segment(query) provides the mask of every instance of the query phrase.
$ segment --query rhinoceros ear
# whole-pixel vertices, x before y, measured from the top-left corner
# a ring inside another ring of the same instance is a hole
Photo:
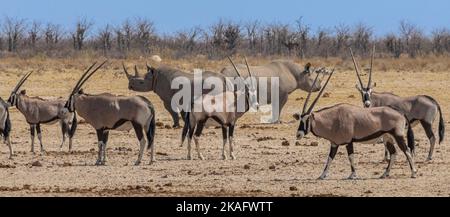
[[[305,66],[304,70],[306,71],[304,72],[310,72],[311,63],[308,62]]]
[[[146,64],[147,68],[147,73],[149,73],[153,75],[156,69],[148,64]]]
[[[299,113],[295,113],[291,116],[296,120],[300,120],[301,114]]]

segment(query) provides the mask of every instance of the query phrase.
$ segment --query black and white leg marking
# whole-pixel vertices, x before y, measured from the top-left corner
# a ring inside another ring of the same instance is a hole
[[[43,154],[45,151],[43,145],[42,138],[42,134],[40,126],[40,124],[36,124],[36,129],[38,138],[40,145],[41,154]]]
[[[349,161],[350,163],[351,169],[351,173],[348,179],[356,179],[357,177],[356,172],[356,168],[354,162],[354,148],[353,143],[349,143],[346,147]]]
[[[35,136],[36,126],[35,124],[30,124],[30,128],[31,144],[31,151],[34,155],[35,152],[34,151],[34,140]]]
[[[138,157],[138,158],[135,163],[135,165],[139,165],[141,162],[142,158],[146,143],[146,141],[144,137],[143,130],[142,126],[137,123],[133,122],[132,123],[133,127],[135,131],[137,139],[138,139],[140,146]]]
[[[335,144],[331,144],[329,155],[327,159],[327,161],[324,169],[322,175],[318,178],[322,180],[325,179],[328,175],[328,171],[331,164],[338,150],[338,148],[339,146]]]

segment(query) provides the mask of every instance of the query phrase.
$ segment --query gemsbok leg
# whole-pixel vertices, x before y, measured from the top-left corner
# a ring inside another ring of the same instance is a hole
[[[10,155],[9,154],[9,159],[12,159],[13,157],[13,151],[12,147],[9,133],[11,132],[7,132],[3,131],[2,133],[4,138],[4,143],[8,146]]]
[[[195,123],[190,123],[188,131],[188,151],[187,158],[188,160],[192,160],[191,145],[192,139],[194,132],[195,126],[196,128]]]
[[[326,165],[323,171],[323,172],[319,178],[320,179],[322,180],[326,178],[327,177],[329,168],[338,150],[339,145],[331,144],[329,155],[327,160]]]
[[[133,122],[132,123],[133,127],[135,131],[137,138],[138,139],[140,144],[140,148],[137,161],[135,163],[136,166],[140,164],[142,159],[143,153],[145,148],[146,142],[145,137],[144,139],[143,129],[141,125],[137,123]]]
[[[353,143],[349,143],[346,147],[349,161],[350,163],[351,169],[351,173],[348,179],[355,179],[357,178],[355,165],[354,164],[354,148]]]
[[[223,160],[226,160],[227,158],[226,152],[225,149],[227,141],[228,136],[227,134],[227,130],[226,126],[222,126],[222,130],[223,142],[222,157]]]
[[[66,137],[69,132],[69,127],[67,123],[65,123],[62,119],[60,122],[62,134],[62,140],[60,146],[60,150],[62,150],[64,144],[66,139]]]
[[[436,138],[432,129],[432,124],[429,123],[424,121],[420,121],[421,124],[424,129],[425,132],[428,138],[430,143],[430,147],[429,154],[427,158],[428,161],[432,160],[432,158],[435,146]]]
[[[394,145],[391,141],[386,141],[385,144],[387,151],[389,152],[390,158],[388,162],[388,165],[385,171],[381,177],[379,178],[385,178],[389,177],[390,171],[395,161],[397,153]]]
[[[96,165],[105,165],[106,161],[106,144],[108,140],[109,131],[101,129],[99,129],[98,131],[97,129],[98,145],[98,149],[99,147],[98,154],[98,158],[95,164]]]
[[[390,160],[390,153],[387,147],[387,142],[385,141],[383,141],[385,148],[384,157],[384,161],[389,162]]]
[[[200,137],[206,121],[203,121],[199,122],[196,129],[193,137],[195,145],[196,145],[196,149],[198,156],[198,157],[200,160],[204,160],[205,159],[201,152],[200,147],[199,141],[199,137]]]
[[[41,154],[43,154],[45,151],[43,147],[42,136],[40,125],[41,124],[36,124],[36,129],[38,138],[40,145]]]
[[[230,158],[233,160],[237,159],[236,158],[234,154],[234,130],[235,126],[236,125],[232,124],[228,127],[229,133],[229,142],[230,148],[229,146],[230,150]]]
[[[395,140],[400,149],[401,150],[403,151],[408,161],[411,171],[412,174],[411,177],[414,178],[416,177],[416,173],[417,171],[415,167],[414,161],[411,154],[410,150],[407,145],[406,146],[405,139],[401,136],[394,136]]]
[[[34,155],[35,152],[34,151],[34,141],[35,137],[36,125],[34,124],[30,124],[30,128],[31,144],[31,151]]]

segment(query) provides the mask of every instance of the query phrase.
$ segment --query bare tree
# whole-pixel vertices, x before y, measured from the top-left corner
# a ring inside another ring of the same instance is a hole
[[[130,21],[128,19],[124,21],[120,27],[116,28],[115,33],[116,31],[116,36],[117,46],[120,52],[124,52],[128,53],[130,51],[131,47],[132,39],[134,35],[134,30]]]
[[[36,45],[38,40],[39,40],[41,31],[41,23],[37,22],[38,21],[33,21],[29,30],[28,31],[28,43],[31,47],[32,49],[36,49]]]
[[[255,21],[251,21],[244,24],[244,26],[246,33],[246,37],[248,41],[248,48],[250,51],[251,52],[255,52],[256,47],[258,38],[257,32],[260,25],[260,22],[256,20]]]
[[[363,23],[360,23],[355,26],[352,36],[353,42],[353,47],[355,51],[360,53],[361,55],[365,55],[367,56],[370,52],[370,42],[373,32],[371,27],[369,27]]]
[[[24,19],[20,19],[8,17],[6,17],[4,21],[3,27],[3,31],[6,36],[6,38],[8,46],[8,51],[11,52],[16,52],[21,39],[23,38],[24,32],[26,27]]]
[[[212,37],[211,39],[212,47],[216,50],[220,50],[225,49],[225,39],[224,35],[225,29],[225,25],[223,21],[221,19],[219,22],[211,26]]]
[[[98,39],[99,43],[104,55],[106,56],[109,50],[110,51],[112,47],[112,29],[110,25],[108,23],[104,28],[99,31],[98,35]]]
[[[422,30],[417,27],[416,25],[403,20],[400,23],[399,29],[402,37],[402,41],[405,43],[404,47],[405,47],[408,54],[411,58],[415,58],[418,54],[423,46],[423,34]]]
[[[300,50],[299,54],[301,58],[305,58],[307,54],[308,50],[308,46],[309,36],[310,26],[306,25],[303,21],[301,16],[296,22],[297,26],[297,33],[299,38]]]
[[[350,33],[350,27],[344,24],[339,24],[341,25],[335,26],[335,34],[334,51],[333,51],[335,56],[339,56],[338,55],[348,52],[346,50],[349,45]]]
[[[151,38],[153,37],[155,29],[154,28],[154,23],[147,19],[143,18],[136,18],[136,39],[137,45],[141,50],[144,53],[148,53],[150,50],[150,46]]]
[[[44,29],[44,33],[45,41],[46,44],[48,49],[50,49],[54,47],[59,41],[62,36],[62,29],[60,25],[50,24],[52,23],[47,23],[47,24]]]
[[[403,45],[401,39],[397,37],[393,34],[390,34],[386,36],[383,41],[384,41],[385,47],[386,47],[388,52],[392,54],[394,58],[399,58],[403,51]]]
[[[196,41],[199,37],[201,33],[201,29],[199,27],[195,27],[191,29],[186,31],[182,31],[178,32],[175,38],[175,44],[177,44],[179,48],[188,53],[189,53],[193,52],[196,45]]]
[[[73,46],[75,50],[82,50],[86,38],[89,31],[93,25],[93,21],[89,21],[85,18],[80,18],[76,23],[76,27],[74,31],[72,33]]]
[[[432,35],[432,42],[433,50],[436,54],[441,55],[445,53],[446,52],[450,52],[450,30],[447,28],[439,28],[441,29],[437,29],[433,30]]]
[[[299,39],[299,33],[290,30],[287,25],[285,25],[281,28],[276,30],[278,30],[276,32],[281,43],[283,45],[288,49],[288,55],[290,56],[292,55],[294,50],[295,50],[300,46]]]
[[[315,45],[316,55],[318,56],[327,58],[330,54],[330,51],[332,47],[332,39],[330,36],[330,30],[324,29],[326,28],[319,28],[317,31],[315,41]]]

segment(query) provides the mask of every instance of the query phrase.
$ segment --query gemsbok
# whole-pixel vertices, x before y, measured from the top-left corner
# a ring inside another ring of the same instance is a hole
[[[260,105],[271,104],[272,108],[272,116],[269,122],[274,123],[280,122],[280,115],[282,110],[288,99],[289,94],[298,89],[305,91],[310,91],[311,89],[315,92],[320,90],[320,82],[313,86],[314,74],[323,72],[322,68],[313,68],[309,62],[303,67],[292,61],[284,60],[276,60],[266,64],[257,66],[248,66],[253,73],[253,77],[258,80],[256,88],[260,91],[265,91],[266,93],[262,92],[258,94],[258,97],[265,93],[267,100],[264,102],[258,98]],[[222,74],[228,77],[235,77],[235,70],[233,66],[228,66],[221,70]],[[272,102],[272,96],[275,100],[277,98],[271,94],[275,93],[272,89],[273,78],[278,78],[278,85],[274,85],[278,90],[278,101]],[[235,66],[240,70],[244,70],[248,67],[244,64],[239,64]],[[266,88],[261,88],[260,85],[267,85]],[[249,75],[241,75],[246,79]]]
[[[62,148],[68,134],[69,140],[69,152],[72,148],[72,139],[75,133],[77,125],[76,116],[72,113],[66,113],[62,112],[64,105],[64,100],[57,99],[55,100],[46,100],[39,97],[30,97],[26,95],[26,90],[19,91],[21,87],[32,73],[31,71],[21,78],[16,86],[12,91],[7,103],[12,106],[15,106],[23,115],[30,126],[31,144],[31,152],[34,153],[34,144],[35,134],[36,132],[40,145],[41,153],[45,152],[42,141],[41,124],[52,124],[59,122],[61,126],[62,136],[62,141],[60,145],[60,149]]]
[[[105,61],[90,72],[95,63],[82,75],[70,94],[65,106],[67,112],[75,112],[79,115],[96,130],[98,141],[98,157],[95,165],[105,165],[106,161],[106,147],[110,130],[129,131],[133,127],[140,144],[140,148],[137,160],[134,165],[139,165],[141,161],[146,143],[147,148],[151,150],[151,158],[150,163],[154,162],[154,152],[155,120],[155,114],[153,106],[149,100],[142,96],[118,96],[107,93],[92,95],[84,93],[82,89],[83,84],[100,68],[107,62]],[[147,142],[144,137],[144,133],[147,138]]]
[[[235,158],[233,144],[234,146],[234,132],[236,121],[240,117],[251,108],[258,109],[259,105],[257,100],[256,81],[253,77],[248,67],[247,69],[250,76],[249,79],[244,79],[241,75],[231,59],[232,58],[228,58],[234,67],[239,78],[237,82],[243,82],[244,90],[240,89],[233,91],[228,90],[216,95],[205,94],[200,98],[195,99],[192,103],[191,110],[185,113],[185,125],[182,132],[182,139],[181,143],[183,143],[187,134],[188,138],[188,152],[187,159],[192,160],[191,151],[191,141],[193,137],[199,159],[203,160],[204,158],[200,150],[199,138],[207,120],[212,119],[221,125],[223,140],[222,159],[227,159],[225,148],[228,139],[229,142],[229,152],[230,158],[234,160]],[[201,111],[195,111],[196,106],[200,107]],[[248,66],[246,59],[245,61]]]
[[[419,95],[407,97],[401,97],[387,92],[379,93],[372,90],[376,85],[376,83],[372,84],[372,72],[375,47],[373,49],[369,71],[368,85],[365,88],[361,79],[358,65],[354,57],[352,50],[350,49],[351,54],[359,84],[356,84],[356,87],[361,94],[362,100],[364,107],[372,107],[389,106],[394,108],[404,114],[413,127],[420,122],[429,140],[430,144],[429,154],[428,155],[427,160],[432,160],[434,150],[436,141],[436,138],[432,127],[438,112],[439,112],[439,127],[438,131],[439,139],[439,144],[443,141],[445,132],[445,126],[440,106],[436,100],[429,96],[425,95]],[[389,152],[385,149],[385,159],[389,159]],[[414,144],[412,148],[414,155]]]
[[[0,135],[4,137],[3,138],[5,143],[8,147],[10,152],[9,159],[13,159],[13,150],[11,144],[10,136],[11,128],[11,124],[9,110],[9,106],[11,106],[0,97]]]
[[[406,156],[410,166],[413,179],[416,175],[416,170],[410,150],[406,144],[404,130],[406,125],[410,131],[410,126],[408,121],[404,115],[392,108],[388,107],[365,108],[343,103],[324,108],[313,112],[314,107],[321,96],[329,81],[334,71],[333,69],[318,95],[307,110],[307,105],[311,95],[311,90],[304,103],[301,115],[293,116],[297,119],[301,119],[297,132],[297,139],[301,139],[310,132],[317,137],[326,139],[331,142],[331,147],[324,171],[318,179],[324,179],[327,177],[329,168],[337,152],[339,146],[346,145],[347,152],[351,167],[351,175],[347,178],[352,179],[357,178],[353,155],[354,151],[353,143],[358,142],[358,143],[370,141],[381,136],[385,139],[391,158],[385,171],[381,178],[388,177],[392,166],[395,160],[396,150],[393,144],[396,143]],[[413,134],[408,134],[408,143],[414,142]]]

